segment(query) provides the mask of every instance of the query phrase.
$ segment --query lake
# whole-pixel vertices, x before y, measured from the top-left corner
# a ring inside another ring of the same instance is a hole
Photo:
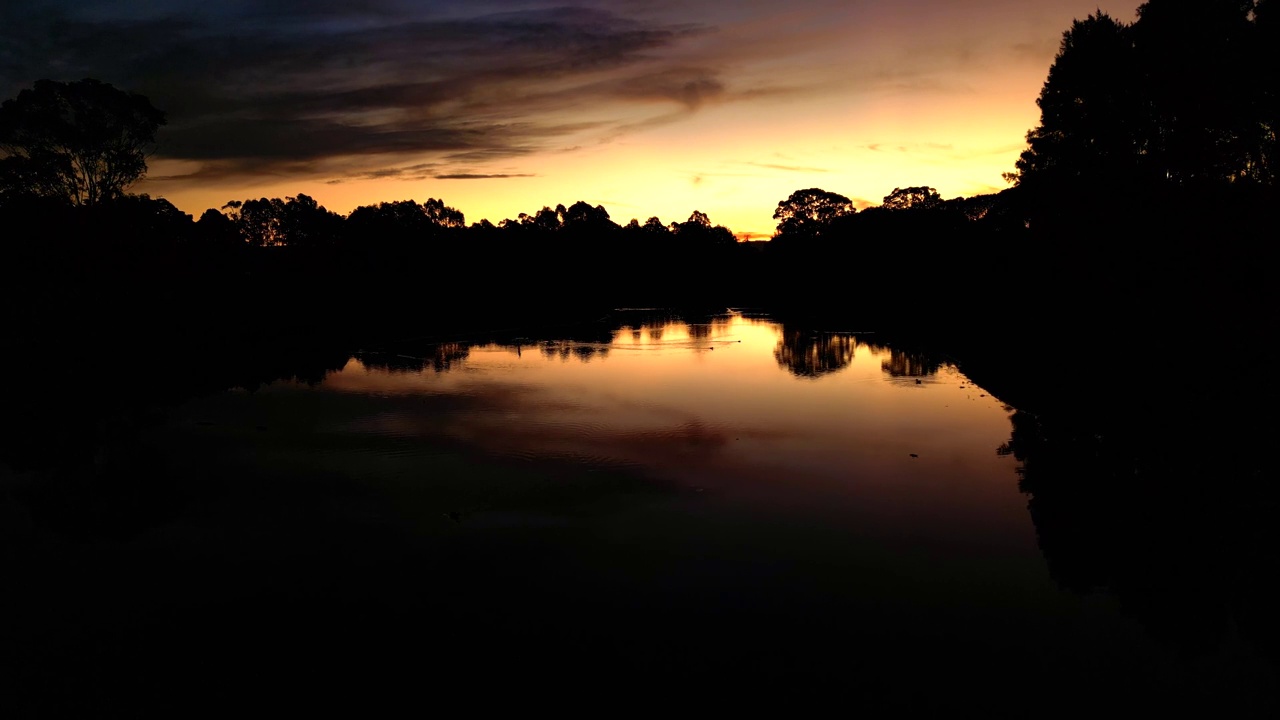
[[[1011,439],[1015,412],[943,359],[886,345],[854,328],[801,328],[743,311],[694,317],[625,309],[598,325],[487,342],[466,336],[356,352],[340,367],[315,377],[209,394],[166,409],[120,451],[148,497],[138,529],[102,540],[69,540],[32,531],[16,576],[27,580],[11,603],[33,621],[5,626],[23,658],[16,676],[35,708],[198,707],[211,695],[233,703],[266,696],[286,707],[343,699],[359,707],[407,697],[523,691],[564,700],[608,688],[616,705],[696,690],[732,705],[806,688],[805,699],[842,696],[853,706],[1059,708],[1111,696],[1132,707],[1195,702],[1253,707],[1274,697],[1276,669],[1236,634],[1195,654],[1147,631],[1147,623],[1104,587],[1074,588],[1049,570]]]

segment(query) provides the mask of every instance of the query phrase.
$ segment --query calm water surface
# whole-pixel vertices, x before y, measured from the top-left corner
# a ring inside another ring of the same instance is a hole
[[[871,645],[922,643],[950,653],[960,643],[1022,643],[1009,624],[1056,635],[1076,621],[1081,599],[1060,593],[1046,571],[1013,458],[996,452],[1010,438],[1010,410],[947,364],[877,346],[869,336],[792,331],[771,320],[732,314],[699,322],[641,319],[594,341],[531,341],[507,345],[447,344],[429,347],[426,356],[361,354],[314,386],[284,383],[215,398],[190,410],[205,434],[232,433],[237,426],[265,428],[246,435],[256,467],[278,466],[295,475],[338,473],[402,498],[394,512],[420,536],[442,536],[498,576],[511,574],[537,597],[581,594],[597,610],[703,615],[715,635],[727,617],[821,622],[825,634],[794,645],[782,635],[763,641],[783,667],[806,664],[804,653],[825,653],[852,635]]]
[[[1200,700],[1264,688],[1275,676],[1239,647],[1189,661],[1152,638],[1104,592],[1066,592],[1050,575],[1019,480],[1018,460],[998,450],[1010,440],[1012,411],[947,363],[877,345],[874,336],[800,331],[765,318],[730,313],[693,322],[640,314],[586,340],[518,339],[502,345],[437,344],[413,353],[359,353],[317,383],[282,382],[193,400],[174,412],[153,440],[173,471],[207,494],[190,511],[131,542],[129,552],[92,560],[103,575],[165,578],[99,623],[125,626],[147,657],[236,657],[235,666],[298,668],[294,684],[357,674],[402,691],[429,675],[433,686],[497,677],[555,684],[567,677],[635,689],[662,681],[752,684],[812,682],[897,705],[987,702],[1019,696],[1082,698],[1117,692],[1140,704],[1194,690]]]
[[[703,512],[729,509],[871,539],[899,548],[963,554],[966,547],[985,557],[1023,558],[1036,567],[1039,558],[1024,496],[1018,493],[1014,459],[995,452],[1009,437],[1009,409],[947,365],[893,351],[847,335],[796,333],[787,338],[776,322],[731,314],[700,325],[670,321],[617,330],[609,342],[543,342],[520,346],[442,347],[421,371],[390,368],[416,365],[410,357],[356,359],[306,393],[360,398],[359,411],[314,428],[317,432],[381,441],[404,441],[385,453],[372,452],[366,472],[430,484],[430,477],[415,477],[414,454],[433,455],[442,440],[513,460],[558,459],[593,469],[626,469]],[[468,521],[484,523],[484,508]]]

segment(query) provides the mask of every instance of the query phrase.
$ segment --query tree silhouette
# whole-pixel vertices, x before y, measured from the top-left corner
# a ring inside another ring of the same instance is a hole
[[[1136,162],[1147,150],[1145,137],[1148,133],[1145,105],[1138,91],[1139,75],[1131,28],[1102,12],[1077,21],[1064,33],[1059,50],[1037,102],[1041,110],[1041,124],[1027,134],[1028,148],[1016,163],[1017,172],[1009,178],[1015,182],[1045,178],[1057,181],[1082,177],[1094,180],[1105,174],[1134,169]]]
[[[441,232],[465,229],[465,219],[463,213],[444,204],[442,200],[430,198],[422,205],[413,200],[382,202],[375,206],[361,206],[352,211],[347,219],[347,230],[361,245],[392,246],[405,246],[418,243]]]
[[[531,216],[522,212],[518,217],[520,225],[525,226],[549,233],[559,230],[563,225],[567,210],[562,204],[553,209],[546,206]]]
[[[737,242],[736,238],[728,228],[718,225],[713,226],[707,214],[695,209],[685,223],[673,223],[671,227],[672,233],[681,244],[687,248],[704,250],[719,247],[733,246]]]
[[[146,173],[146,158],[153,147],[156,130],[165,123],[164,113],[154,108],[144,96],[122,91],[98,80],[86,79],[70,83],[42,80],[0,106],[0,148],[7,156],[0,164],[0,197],[31,195],[56,198],[74,205],[95,205],[122,195],[123,190]]]
[[[642,227],[645,232],[657,236],[666,236],[670,231],[664,223],[656,216],[652,216],[645,221]]]
[[[201,216],[195,225],[195,237],[201,242],[208,246],[219,247],[234,247],[243,244],[237,225],[231,218],[217,209],[209,208]]]
[[[422,206],[422,212],[434,226],[446,228],[466,228],[465,217],[461,211],[445,205],[442,199],[429,198]]]
[[[280,223],[284,244],[294,247],[320,247],[334,244],[341,233],[341,217],[321,206],[313,197],[300,193],[295,197],[288,197],[281,208],[282,212]],[[453,209],[445,207],[446,212]]]
[[[1255,30],[1250,19],[1254,0],[1151,0],[1138,7],[1139,18],[1133,27],[1134,43],[1143,66],[1142,87],[1150,101],[1159,130],[1150,143],[1166,179],[1179,184],[1229,181],[1257,175],[1261,135],[1267,131],[1256,121],[1253,89],[1265,83],[1275,87],[1275,76],[1259,75],[1251,54]]]
[[[942,199],[937,190],[931,187],[922,186],[918,187],[896,188],[888,195],[884,197],[882,207],[889,210],[926,209],[933,209],[942,206]]]
[[[597,228],[612,225],[609,214],[605,208],[600,205],[592,206],[584,201],[578,201],[565,210],[564,221],[565,226],[592,227]]]
[[[236,226],[244,242],[254,247],[284,245],[284,235],[282,227],[283,201],[278,198],[269,199],[264,197],[256,200],[230,201],[221,208],[229,211],[228,215]]]
[[[1269,159],[1274,153],[1275,44],[1269,3],[1250,0],[1152,0],[1138,7],[1138,20],[1130,26],[1099,12],[1075,23],[1067,30],[1038,100],[1041,123],[1027,134],[1028,146],[1007,178],[1016,184],[1106,183],[1124,188],[1136,181],[1150,187],[1160,183],[1176,186],[1222,184],[1243,180],[1269,181]]]
[[[780,201],[772,217],[780,221],[777,227],[777,234],[796,237],[816,238],[833,221],[840,217],[856,213],[851,200],[844,196],[817,188],[810,188],[796,191],[785,200]]]

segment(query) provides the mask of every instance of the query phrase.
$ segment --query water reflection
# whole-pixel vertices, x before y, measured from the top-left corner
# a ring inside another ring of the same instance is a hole
[[[933,357],[922,353],[889,349],[889,357],[882,362],[882,370],[892,377],[920,378],[935,375],[942,365],[940,361]]]
[[[430,344],[423,349],[401,352],[379,352],[361,353],[357,356],[366,368],[396,373],[416,373],[428,370],[439,373],[450,370],[466,359],[470,353],[471,346],[466,343],[453,342]],[[406,354],[410,352],[415,352],[423,354]]]
[[[955,677],[956,667],[1041,685],[1065,668],[1075,680],[1109,674],[1127,687],[1131,670],[1172,666],[1155,655],[1127,618],[1137,617],[1183,648],[1227,648],[1237,628],[1265,628],[1274,614],[1272,596],[1237,591],[1254,567],[1270,568],[1264,541],[1250,554],[1237,551],[1269,524],[1209,519],[1247,517],[1210,504],[1185,502],[1196,484],[1159,485],[1182,456],[1157,468],[1097,439],[1045,425],[981,392],[955,367],[921,353],[736,314],[671,317],[622,313],[610,321],[516,336],[385,348],[276,370],[251,392],[217,393],[185,403],[128,453],[104,453],[100,468],[130,482],[129,491],[107,499],[99,476],[82,483],[98,493],[76,506],[64,487],[28,503],[58,531],[129,522],[166,542],[190,543],[155,573],[148,560],[128,557],[137,567],[132,586],[104,571],[99,586],[134,588],[121,593],[141,618],[175,605],[165,594],[174,567],[191,567],[183,598],[225,592],[207,601],[262,632],[257,595],[247,604],[236,587],[267,587],[282,568],[314,568],[279,605],[312,608],[311,618],[380,617],[386,603],[407,609],[387,617],[388,634],[423,647],[475,648],[472,667],[489,667],[495,648],[527,647],[530,668],[559,646],[564,628],[587,627],[605,638],[590,659],[610,668],[663,667],[692,678],[708,662],[727,677],[770,673],[783,665],[806,675],[910,683]],[[1114,591],[1129,617],[1106,606],[1086,608],[1078,598]],[[17,583],[33,592],[73,598],[79,588]],[[1230,481],[1230,471],[1197,464],[1195,472]],[[55,526],[38,504],[57,505],[65,518]]]
[[[545,358],[558,360],[564,362],[573,359],[586,364],[596,358],[602,359],[607,358],[610,349],[608,345],[588,344],[569,342],[548,342],[542,344],[540,349],[541,353]]]
[[[857,338],[850,334],[832,333],[821,333],[784,326],[780,329],[780,337],[773,353],[778,364],[797,376],[814,378],[846,368],[853,361],[858,344]]]
[[[784,494],[806,506],[826,492],[841,498],[831,504],[879,525],[904,507],[916,513],[935,502],[951,502],[951,528],[972,527],[978,535],[994,532],[1029,538],[1025,512],[1016,502],[1010,461],[989,454],[1007,430],[1007,414],[996,401],[962,391],[968,381],[954,368],[926,358],[867,343],[848,333],[817,333],[735,313],[681,316],[628,313],[606,323],[540,338],[499,339],[476,345],[448,372],[408,377],[365,363],[328,378],[326,389],[340,393],[423,394],[455,398],[448,420],[423,422],[417,406],[383,413],[367,428],[418,441],[444,434],[501,455],[609,460],[639,467],[652,476],[704,488],[714,485],[751,494]],[[935,376],[931,394],[899,386],[893,374],[904,371]],[[984,507],[993,495],[1004,499]],[[538,353],[521,352],[534,343]]]
[[[1179,651],[1202,659],[1233,650],[1246,637],[1248,648],[1280,661],[1280,632],[1273,613],[1278,594],[1253,579],[1275,568],[1275,543],[1258,530],[1272,525],[1274,498],[1219,490],[1244,479],[1248,463],[1204,443],[1205,437],[1159,432],[1145,438],[1085,432],[1079,426],[1018,411],[1011,415],[1011,437],[997,452],[1018,459],[1019,489],[1029,496],[1028,508],[1050,576],[1062,587],[1082,596],[1104,590],[1117,598],[1125,612],[1141,619],[1148,632]]]

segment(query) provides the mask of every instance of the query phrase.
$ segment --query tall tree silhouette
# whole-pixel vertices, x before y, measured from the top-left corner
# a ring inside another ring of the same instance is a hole
[[[152,150],[157,129],[166,122],[164,113],[154,108],[146,98],[91,78],[69,83],[43,80],[0,105],[0,149],[6,156],[0,164],[0,198],[27,195],[56,198],[74,205],[95,205],[122,195],[123,190],[146,173],[146,158]]]
[[[1067,183],[1108,184],[1119,187],[1134,183],[1205,187],[1245,180],[1270,182],[1269,159],[1275,148],[1275,34],[1270,3],[1251,0],[1152,0],[1138,7],[1138,21],[1128,26],[1101,12],[1076,22],[1067,30],[1038,100],[1042,122],[1027,134],[1028,146],[1007,178],[1014,182],[1044,185]]]
[[[1007,177],[1016,182],[1064,182],[1082,179],[1097,180],[1110,173],[1132,174],[1147,149],[1149,130],[1145,101],[1141,97],[1138,68],[1131,27],[1101,12],[1075,21],[1065,34],[1036,104],[1041,108],[1041,123],[1027,134],[1028,147],[1016,164],[1017,172]]]

